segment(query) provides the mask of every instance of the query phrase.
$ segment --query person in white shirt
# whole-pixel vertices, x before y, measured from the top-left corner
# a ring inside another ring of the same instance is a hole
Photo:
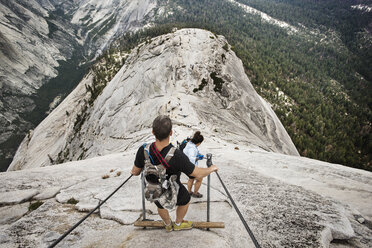
[[[204,138],[198,130],[194,135],[193,137],[187,144],[183,151],[187,156],[192,163],[196,166],[198,166],[198,160],[200,160],[204,158],[204,156],[199,153],[198,146],[203,142]],[[202,183],[202,178],[197,178],[190,176],[189,175],[188,186],[188,191],[190,195],[194,197],[199,198],[203,197],[203,195],[198,192]],[[196,181],[194,187],[194,192],[192,192],[192,187],[194,183],[195,179]]]

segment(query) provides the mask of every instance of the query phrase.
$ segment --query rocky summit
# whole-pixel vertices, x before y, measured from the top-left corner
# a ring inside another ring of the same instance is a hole
[[[89,74],[85,78],[63,103],[58,106],[41,124],[24,139],[8,170],[13,170],[50,165],[58,161],[67,161],[93,157],[135,148],[151,137],[150,127],[154,118],[161,113],[170,115],[173,120],[186,129],[175,133],[175,137],[179,140],[184,138],[188,130],[199,129],[211,135],[223,137],[226,141],[286,154],[299,155],[290,138],[270,106],[255,91],[244,71],[241,61],[230,48],[225,38],[199,29],[184,29],[176,32],[158,37],[144,43],[133,49],[125,64],[97,98],[92,100],[93,75]]]
[[[372,247],[372,183],[372,173],[360,170],[300,157],[290,138],[268,103],[256,93],[244,71],[242,63],[236,56],[224,37],[199,29],[181,29],[165,35],[145,41],[127,55],[125,64],[110,82],[98,93],[94,72],[90,72],[67,98],[34,130],[29,133],[22,143],[8,172],[0,174],[0,247],[47,247],[113,191],[129,176],[137,149],[141,144],[154,141],[151,132],[152,121],[158,114],[168,114],[173,120],[173,135],[170,141],[175,144],[199,129],[206,139],[199,148],[202,154],[213,153],[213,161],[219,168],[219,173],[261,247]],[[211,221],[221,221],[225,223],[225,229],[199,230],[167,233],[162,229],[145,229],[134,227],[133,223],[142,217],[140,177],[134,177],[99,209],[61,242],[58,247],[153,247],[155,243],[165,247],[254,247],[252,242],[217,177],[211,174]],[[205,196],[199,199],[193,198],[186,219],[196,221],[206,221],[206,179],[200,191]],[[155,205],[146,201],[147,218],[159,220]],[[186,184],[188,178],[183,175],[181,181]],[[175,218],[174,210],[170,215]]]

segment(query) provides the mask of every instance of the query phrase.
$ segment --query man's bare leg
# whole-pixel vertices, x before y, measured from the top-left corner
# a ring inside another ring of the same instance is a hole
[[[188,192],[191,193],[192,191],[191,192],[194,181],[194,179],[189,179],[187,184],[188,186]]]
[[[187,212],[190,202],[187,204],[182,206],[178,206],[176,212],[176,223],[181,223]],[[169,217],[169,214],[168,215]]]
[[[202,178],[196,178],[196,180],[194,188],[194,193],[197,193],[199,190],[201,186],[202,182]]]
[[[166,225],[169,225],[171,222],[168,210],[166,209],[164,209],[158,208],[158,213]]]

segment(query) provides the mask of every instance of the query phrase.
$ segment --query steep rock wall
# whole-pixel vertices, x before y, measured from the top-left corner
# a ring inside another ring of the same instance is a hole
[[[242,63],[230,48],[224,37],[215,35],[208,31],[197,29],[184,29],[149,40],[135,48],[129,56],[126,63],[89,108],[76,115],[67,115],[61,112],[63,108],[58,108],[47,117],[34,131],[32,137],[26,137],[16,155],[9,170],[46,166],[58,162],[87,158],[130,149],[151,138],[150,128],[153,120],[158,114],[168,114],[178,126],[184,127],[179,132],[175,132],[174,141],[182,139],[193,130],[201,130],[207,136],[218,136],[233,143],[246,145],[264,150],[293,155],[299,155],[286,131],[270,107],[255,91],[244,71]],[[63,106],[74,106],[77,99],[69,98],[62,103]],[[75,123],[75,127],[67,130],[59,124],[64,122]],[[66,132],[62,136],[55,133]],[[46,147],[40,152],[40,146]],[[84,90],[84,86],[77,88]]]
[[[88,0],[70,1],[34,0],[21,0],[19,1],[0,1],[0,8],[0,134],[0,153],[1,171],[5,160],[12,158],[20,141],[16,141],[26,134],[29,129],[34,128],[35,123],[44,118],[45,112],[37,110],[32,111],[37,107],[35,101],[41,88],[62,72],[69,73],[85,63],[103,52],[113,39],[128,31],[142,28],[146,23],[151,22],[152,12],[156,7],[157,0],[130,0],[121,1],[117,0],[107,1]],[[52,87],[52,91],[42,93],[49,94],[50,102],[41,94],[43,98],[41,104],[46,106],[54,100],[64,96],[72,88],[75,78]],[[63,61],[72,66],[64,69]]]

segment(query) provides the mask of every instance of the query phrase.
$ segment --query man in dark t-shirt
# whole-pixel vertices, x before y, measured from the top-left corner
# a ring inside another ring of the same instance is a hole
[[[173,157],[168,161],[169,168],[167,168],[166,172],[168,176],[177,175],[176,181],[180,187],[177,197],[176,221],[172,224],[168,210],[164,209],[159,203],[154,201],[158,208],[158,212],[165,224],[166,231],[192,229],[192,222],[183,219],[187,212],[190,200],[190,196],[187,190],[180,181],[180,175],[182,171],[185,175],[201,178],[206,176],[219,169],[214,165],[207,168],[200,168],[196,167],[191,163],[186,155],[180,150],[176,149]],[[173,145],[169,143],[170,137],[172,134],[172,122],[168,116],[161,115],[156,118],[153,123],[153,133],[155,136],[156,140],[149,149],[150,155],[153,159],[153,164],[155,165],[162,166],[159,159],[165,158],[166,155]],[[137,152],[133,168],[131,173],[134,175],[139,175],[144,167],[145,161],[144,148],[142,145]],[[163,158],[158,158],[155,153],[156,149]]]
[[[168,178],[172,175],[177,175],[176,181],[179,186],[179,191],[177,199],[177,205],[186,205],[190,200],[190,196],[187,190],[180,181],[180,176],[182,172],[189,176],[191,175],[195,167],[195,165],[190,162],[188,158],[183,152],[178,149],[176,149],[173,157],[169,160],[169,164],[170,168],[166,170],[167,178]],[[145,158],[144,153],[144,147],[142,146],[137,150],[136,158],[134,163],[136,167],[143,169],[145,164],[144,162]],[[155,141],[151,146],[149,150],[150,155],[153,160],[154,164],[157,165],[162,166],[161,163],[156,156],[154,152],[155,148]],[[159,152],[164,159],[173,145],[170,144],[164,148]],[[163,208],[156,200],[155,202],[158,208]]]

